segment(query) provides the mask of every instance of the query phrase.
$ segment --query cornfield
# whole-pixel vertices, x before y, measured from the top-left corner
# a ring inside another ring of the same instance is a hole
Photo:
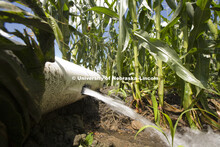
[[[202,122],[206,123],[216,129],[220,129],[219,119],[220,119],[220,42],[220,1],[210,0],[115,0],[34,0],[5,0],[0,2],[0,62],[1,66],[0,75],[0,126],[4,126],[0,131],[0,142],[3,142],[5,136],[10,136],[9,139],[12,145],[21,145],[24,141],[30,132],[31,122],[38,122],[40,119],[40,114],[37,102],[41,100],[44,89],[44,81],[43,68],[46,61],[54,61],[55,52],[55,48],[58,48],[62,54],[62,58],[74,63],[78,64],[107,76],[109,86],[118,86],[117,90],[125,93],[125,99],[128,94],[132,95],[133,99],[131,106],[135,107],[137,112],[141,112],[145,105],[150,105],[154,113],[155,122],[158,126],[162,126],[167,122],[161,113],[169,113],[165,108],[172,106],[165,101],[166,94],[175,93],[180,104],[181,111],[191,110],[184,114],[189,126],[194,129],[202,129]],[[16,29],[13,31],[8,30],[8,24],[23,24],[26,29]],[[113,77],[132,77],[136,80],[124,80],[116,81]],[[142,80],[142,77],[157,77],[159,80]],[[20,39],[23,43],[14,40],[15,37]],[[12,80],[17,78],[18,76],[20,80]],[[149,103],[144,102],[145,98]],[[199,109],[196,112],[193,108]],[[3,115],[7,112],[8,116]]]

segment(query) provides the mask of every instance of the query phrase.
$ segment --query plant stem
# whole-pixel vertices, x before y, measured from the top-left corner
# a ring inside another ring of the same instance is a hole
[[[138,43],[136,39],[134,37],[133,42],[134,56],[135,68],[134,66],[135,70],[135,76],[136,80],[135,83],[136,99],[139,100],[141,99],[139,87],[139,82],[140,84],[139,77],[139,68],[138,53],[138,46],[137,48]],[[136,7],[136,1],[132,1],[132,7],[131,14],[133,22],[133,31],[134,33],[137,29],[137,22]],[[138,107],[138,105],[135,106]]]
[[[159,103],[159,107],[162,108],[163,106],[164,89],[164,81],[163,76],[162,65],[162,61],[160,60],[157,61],[158,67],[158,89]],[[160,17],[161,5],[160,7],[161,1],[162,0],[157,0],[159,1],[158,4],[159,2],[158,7],[157,5],[155,12],[156,10],[156,38],[159,39],[160,39],[160,29],[161,31],[160,24],[161,22]]]
[[[184,87],[184,91],[183,102],[182,101],[183,105],[183,106],[185,110],[189,109],[190,106],[192,102],[192,96],[193,92],[192,94],[191,84],[185,81]],[[182,16],[183,14],[183,20],[185,24],[183,28],[183,43],[184,53],[182,54],[186,54],[188,51],[188,35],[187,18],[187,13],[183,13]],[[188,121],[191,128],[196,128],[196,126],[192,119],[191,114],[190,112],[187,112],[186,115]],[[184,58],[184,62],[187,69],[189,69],[189,56],[187,56]]]
[[[112,65],[110,59],[107,58],[106,68],[107,72],[107,74],[106,72],[108,79],[109,77],[108,85],[113,86],[111,85],[112,77]]]

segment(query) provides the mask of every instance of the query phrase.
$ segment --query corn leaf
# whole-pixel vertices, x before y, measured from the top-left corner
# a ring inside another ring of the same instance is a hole
[[[97,7],[93,7],[87,11],[91,11],[91,10],[96,12],[97,13],[101,14],[105,14],[111,17],[119,19],[117,18],[119,18],[118,14],[113,11],[110,9],[103,7],[95,6]]]
[[[151,38],[149,36],[147,32],[140,30],[141,31],[136,31],[134,34],[138,37],[143,41],[141,44],[144,47],[149,50],[152,55],[157,59],[157,58],[163,61],[169,65],[176,73],[179,77],[186,81],[199,87],[205,89],[204,85],[197,79],[195,77],[192,73],[183,66],[176,52],[172,49],[165,43],[157,39]]]
[[[177,21],[181,18],[179,17],[181,10],[182,12],[183,7],[183,3],[184,2],[180,1],[171,19],[167,25],[166,27],[161,30],[162,36],[163,39],[166,34],[167,30],[177,23]]]
[[[173,124],[171,119],[167,114],[163,113],[162,113],[166,118],[169,124],[170,128],[171,135],[172,139],[172,145],[173,147],[175,133],[174,131]]]
[[[15,12],[19,13],[24,11],[22,10],[16,6],[8,2],[2,1],[0,1],[0,7],[1,11],[4,10],[2,11],[6,11],[13,12],[11,11]]]
[[[153,11],[148,4],[147,1],[143,0],[141,4],[142,5],[152,12],[153,12]]]
[[[119,23],[119,34],[118,47],[116,60],[117,64],[117,68],[119,76],[122,76],[122,71],[123,57],[124,59],[123,54],[123,50],[127,47],[129,40],[129,34],[127,29],[125,25],[124,17],[125,13],[128,8],[128,1],[122,1],[120,2],[120,6]]]
[[[158,108],[158,104],[155,96],[155,90],[154,90],[151,95],[152,105],[153,103],[154,116],[155,122],[159,127],[160,121]]]
[[[174,10],[176,9],[176,5],[175,0],[166,0],[167,3],[170,8]]]
[[[209,66],[210,62],[210,58],[205,57],[203,54],[198,54],[196,60],[197,58],[197,62],[196,67],[194,71],[194,73],[195,77],[203,83],[203,85],[207,86],[209,77],[209,71],[210,67]],[[205,41],[203,39],[198,41],[201,46],[202,43],[202,45],[204,44]],[[203,43],[202,41],[203,41],[204,41]]]
[[[186,11],[188,15],[191,19],[194,19],[194,6],[193,8],[192,3],[188,2],[186,2]]]
[[[39,17],[28,12],[24,11],[17,7],[9,3],[5,2],[0,2],[0,8],[4,10],[0,10],[0,19],[3,21],[13,23],[20,23],[25,25],[29,25],[34,27],[39,28],[47,32],[51,33],[52,31],[50,27],[47,22],[42,19]],[[4,9],[5,6],[8,9]]]
[[[3,50],[21,50],[28,47],[25,46],[25,45],[19,42],[12,40],[11,40],[5,36],[4,37],[1,33],[0,36],[0,49]]]
[[[197,8],[196,6],[194,17],[193,25],[194,25],[193,29],[190,33],[189,40],[189,45],[188,50],[192,48],[196,39],[205,31],[207,30],[207,21],[209,20],[211,13],[209,7],[211,3],[211,0],[198,0],[196,4],[199,6]]]
[[[215,26],[211,19],[209,19],[208,21],[208,25],[210,32],[213,34],[215,41],[218,37],[218,29],[216,25]]]
[[[47,16],[49,20],[49,24],[50,24],[52,29],[53,29],[54,34],[60,50],[61,49],[62,49],[63,36],[61,31],[56,21],[50,14],[46,13],[46,17]],[[61,50],[62,53],[65,54],[65,50]]]

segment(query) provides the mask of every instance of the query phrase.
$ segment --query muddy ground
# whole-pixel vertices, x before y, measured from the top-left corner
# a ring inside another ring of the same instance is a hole
[[[138,130],[141,126],[139,122],[133,120],[123,115],[117,113],[113,111],[105,104],[94,99],[95,98],[87,97],[77,102],[69,105],[43,116],[41,122],[32,128],[30,135],[25,143],[24,147],[68,147],[77,146],[85,144],[85,139],[88,134],[92,132],[93,134],[93,142],[91,146],[98,147],[161,147],[165,147],[166,143],[162,141],[157,135],[147,132],[141,132],[135,140],[134,137]],[[105,93],[109,90],[102,91]]]

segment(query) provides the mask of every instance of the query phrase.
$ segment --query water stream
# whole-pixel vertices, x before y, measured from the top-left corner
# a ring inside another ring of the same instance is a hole
[[[197,131],[193,131],[189,129],[184,135],[182,135],[178,133],[175,134],[174,146],[176,147],[179,145],[181,145],[185,147],[220,147],[220,135],[216,133],[214,133],[210,128],[209,131],[205,133],[206,132]],[[131,118],[140,122],[144,125],[154,125],[155,127],[155,124],[154,124],[145,118],[135,112],[134,110],[127,106],[121,101],[99,93],[88,88],[84,88],[82,92],[83,94],[91,96],[97,99],[102,101],[108,105],[115,111],[125,115]],[[161,138],[164,142],[165,144],[166,142],[168,147],[169,145],[166,139],[162,134],[162,133],[152,128],[147,128],[146,131],[150,131],[149,133],[155,134]],[[168,133],[167,135],[171,143],[171,137]]]

